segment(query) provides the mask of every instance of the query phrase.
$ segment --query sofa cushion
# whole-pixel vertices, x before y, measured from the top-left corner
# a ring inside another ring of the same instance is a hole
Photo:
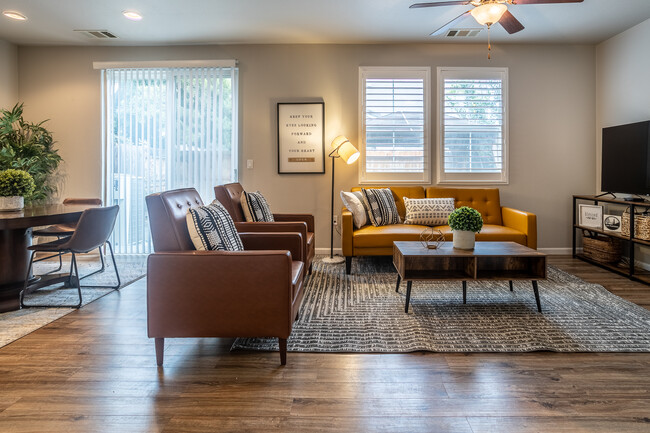
[[[458,208],[463,206],[467,206],[475,209],[480,212],[485,224],[502,225],[502,221],[500,201],[498,188],[455,188],[429,187],[426,190],[426,198],[436,198],[451,197],[455,198],[455,207]]]
[[[527,245],[527,239],[526,234],[511,228],[503,226],[490,224],[484,224],[480,232],[476,234],[476,241],[509,241],[518,243],[522,245]],[[445,236],[445,241],[453,241],[452,231],[448,225],[438,226],[433,228],[440,230]]]
[[[394,224],[380,227],[369,226],[369,225],[355,231],[353,235],[353,242],[355,247],[363,248],[374,247],[392,247],[394,241],[418,241],[422,232],[427,228],[427,226],[419,225]]]
[[[404,201],[406,208],[406,217],[404,223],[409,224],[424,225],[431,226],[447,224],[449,216],[454,210],[454,198],[435,198],[413,199],[404,196]]]
[[[186,219],[188,231],[194,247],[199,250],[242,251],[244,248],[240,237],[235,227],[234,223],[227,210],[216,200],[207,206],[200,206],[188,209]]]
[[[362,190],[366,207],[368,210],[369,219],[373,226],[382,226],[400,223],[400,217],[398,213],[392,191],[389,189],[364,189]]]
[[[269,206],[263,195],[259,191],[248,193],[246,191],[242,191],[240,200],[243,213],[247,222],[274,222],[274,218]]]
[[[424,187],[420,186],[398,186],[384,187],[378,186],[375,188],[388,188],[392,191],[395,202],[399,215],[402,220],[405,218],[405,206],[403,200],[404,197],[413,198],[425,198],[425,192]],[[350,191],[361,191],[362,187],[353,187]]]

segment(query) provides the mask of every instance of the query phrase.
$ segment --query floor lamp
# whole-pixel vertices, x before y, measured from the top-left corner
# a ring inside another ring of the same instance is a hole
[[[332,163],[331,204],[331,210],[330,215],[331,219],[330,232],[330,256],[323,259],[323,262],[332,264],[333,263],[342,263],[345,259],[341,256],[334,256],[333,251],[334,223],[334,183],[335,161],[336,158],[340,158],[349,165],[354,163],[360,157],[360,152],[350,142],[346,137],[341,135],[335,138],[332,142],[331,147],[331,151],[328,156],[332,158]]]

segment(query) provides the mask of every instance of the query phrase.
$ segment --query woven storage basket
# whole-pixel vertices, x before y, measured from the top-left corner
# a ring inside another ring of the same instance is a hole
[[[608,263],[615,263],[621,260],[622,252],[622,243],[620,239],[606,236],[593,235],[583,237],[583,251],[584,255],[596,261]]]
[[[635,229],[634,238],[645,240],[650,240],[650,214],[644,214],[635,213],[634,220]],[[621,220],[621,234],[624,236],[630,236],[630,214],[629,209],[626,209],[623,214]]]

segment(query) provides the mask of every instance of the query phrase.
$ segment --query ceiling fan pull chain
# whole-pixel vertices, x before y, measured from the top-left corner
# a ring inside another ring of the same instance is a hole
[[[490,33],[490,24],[487,24],[488,42],[488,60],[491,60],[491,50]]]

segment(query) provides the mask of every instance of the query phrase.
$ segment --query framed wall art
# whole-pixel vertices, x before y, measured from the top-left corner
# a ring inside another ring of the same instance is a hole
[[[608,231],[619,233],[621,233],[622,225],[622,215],[617,215],[605,214],[603,217],[603,230]]]
[[[299,173],[325,173],[324,118],[324,102],[287,103],[281,102],[277,104],[278,136],[278,174]]]
[[[602,229],[603,225],[603,207],[596,205],[589,205],[579,204],[579,225],[586,228]]]

